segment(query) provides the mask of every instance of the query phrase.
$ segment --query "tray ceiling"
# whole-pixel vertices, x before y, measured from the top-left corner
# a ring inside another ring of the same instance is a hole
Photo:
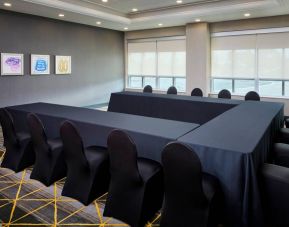
[[[215,22],[242,19],[247,19],[243,14],[250,13],[250,18],[272,16],[289,14],[289,0],[182,0],[182,4],[177,4],[175,0],[107,0],[106,3],[101,0],[0,0],[0,8],[13,11],[68,21],[95,26],[118,30],[137,30],[154,28],[158,28],[162,23],[162,27],[166,27],[184,25],[188,23],[194,23],[196,19],[207,22]],[[9,1],[12,5],[11,7],[6,7],[2,4]],[[139,10],[136,12],[132,12],[133,7]],[[59,14],[64,14],[64,17],[59,17]]]

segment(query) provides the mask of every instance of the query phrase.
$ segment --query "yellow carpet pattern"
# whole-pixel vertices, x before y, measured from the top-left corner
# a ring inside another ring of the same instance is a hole
[[[102,216],[105,202],[106,194],[100,197],[88,206],[84,206],[80,203],[70,198],[61,196],[61,192],[65,179],[60,180],[50,187],[46,187],[37,181],[30,179],[31,168],[29,168],[24,171],[17,174],[10,170],[2,168],[0,168],[0,218],[2,221],[2,226],[23,226],[27,227],[40,226],[49,226],[53,227],[68,226],[96,226],[103,227],[114,226],[123,227],[128,225],[114,219],[105,217]],[[147,227],[153,227],[158,226],[160,214],[158,215],[145,226]],[[3,142],[2,132],[0,130],[0,154],[1,160],[5,153],[5,148],[2,146]]]

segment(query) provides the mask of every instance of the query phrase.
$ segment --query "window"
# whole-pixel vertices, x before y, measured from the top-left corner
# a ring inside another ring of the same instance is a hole
[[[220,37],[212,37],[211,63],[212,91],[217,92],[222,89],[227,89],[237,94],[245,94],[249,91],[254,90],[265,96],[289,96],[289,32],[284,32],[282,33],[254,34],[252,35],[239,35]]]
[[[168,40],[160,39],[152,41],[140,41],[128,42],[128,80],[127,84],[129,88],[135,88],[140,89],[147,85],[151,85],[153,88],[166,91],[172,85],[176,86],[178,90],[184,92],[186,89],[186,43],[184,38],[180,38],[178,39],[172,39]]]
[[[143,85],[144,87],[147,85],[153,86],[152,87],[154,90],[157,86],[157,82],[156,77],[144,77]]]
[[[259,89],[260,95],[271,96],[282,96],[282,81],[280,81],[260,80],[259,83]]]
[[[254,80],[240,79],[238,80],[234,80],[234,91],[239,94],[245,95],[247,92],[255,90],[255,82]]]
[[[142,76],[148,76],[148,75],[152,76],[156,75],[156,64],[155,66],[156,58],[156,43],[152,42],[146,42],[144,43],[130,43],[128,46],[128,74],[130,75],[137,76],[135,75]]]

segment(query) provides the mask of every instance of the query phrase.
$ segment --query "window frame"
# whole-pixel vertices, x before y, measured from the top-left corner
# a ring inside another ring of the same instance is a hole
[[[289,50],[289,47],[269,48],[267,49],[282,49],[282,73],[279,78],[261,77],[259,70],[259,51],[267,48],[260,48],[256,43],[255,50],[255,76],[252,78],[246,78],[244,77],[240,78],[232,76],[233,77],[214,77],[212,70],[213,66],[211,60],[210,67],[210,93],[214,94],[218,93],[214,91],[214,80],[219,79],[223,79],[232,80],[232,95],[245,96],[235,91],[235,80],[255,80],[254,92],[255,91],[260,93],[260,81],[276,81],[282,82],[281,96],[274,96],[262,95],[263,97],[274,98],[289,98],[289,91],[287,96],[286,93],[286,83],[289,83],[289,78],[286,78],[285,64],[286,60],[285,55],[286,50]],[[251,31],[238,31],[228,32],[212,33],[210,37],[223,37],[236,36],[251,35],[255,35],[257,40],[259,35],[264,34],[285,33],[289,33],[289,27],[285,28],[275,29],[263,29]],[[211,48],[211,56],[212,58],[213,48]],[[234,65],[234,60],[232,56],[232,65]],[[234,72],[233,68],[231,72]],[[232,54],[233,57],[233,51]]]
[[[142,90],[144,86],[144,79],[145,77],[149,77],[156,78],[156,86],[155,91],[165,92],[167,90],[160,89],[160,78],[172,78],[173,82],[173,86],[175,86],[176,82],[175,78],[184,78],[187,84],[187,72],[185,76],[174,76],[158,75],[158,48],[157,42],[160,41],[165,41],[182,40],[186,42],[186,36],[171,36],[169,37],[152,38],[144,39],[126,39],[125,42],[125,89],[140,90]],[[128,47],[129,43],[142,43],[144,42],[155,42],[156,44],[156,73],[157,75],[129,75],[128,72]],[[136,88],[130,87],[130,77],[142,77],[142,88]],[[178,91],[181,93],[186,93],[187,89],[186,86],[184,91]],[[186,55],[186,62],[187,60],[187,51],[185,51]],[[184,70],[187,71],[186,69]]]

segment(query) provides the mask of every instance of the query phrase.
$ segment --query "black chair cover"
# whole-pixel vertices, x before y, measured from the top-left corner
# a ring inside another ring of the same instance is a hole
[[[161,165],[157,162],[149,159],[141,158],[137,158],[136,146],[129,136],[126,133],[119,130],[113,130],[108,137],[108,146],[110,161],[110,168],[111,178],[108,195],[103,216],[113,217],[127,223],[128,224],[133,227],[137,227],[144,226],[147,221],[152,218],[161,207],[163,198],[163,175]]]
[[[34,149],[36,157],[36,161],[32,172],[29,178],[37,180],[43,183],[44,185],[49,186],[56,181],[61,179],[66,176],[66,167],[64,159],[62,141],[59,139],[47,139],[44,128],[40,119],[34,114],[30,113],[27,117],[28,123],[30,130],[31,135]]]
[[[162,154],[162,162],[164,170],[165,192],[164,205],[161,218],[160,227],[174,227],[178,226],[183,227],[187,227],[194,226],[198,227],[209,226],[215,226],[219,224],[217,219],[222,218],[222,207],[220,201],[221,198],[219,184],[217,179],[211,175],[202,173],[202,167],[199,158],[193,150],[185,145],[176,142],[172,142],[165,147]]]
[[[167,93],[168,94],[172,94],[177,95],[177,91],[176,87],[172,86],[168,88]]]
[[[6,149],[5,155],[0,167],[8,168],[16,172],[19,172],[28,167],[34,164],[35,160],[35,156],[31,140],[30,134],[26,132],[16,132],[12,116],[7,109],[3,108],[0,111],[0,123],[1,123],[4,140],[4,145]]]
[[[245,100],[247,101],[251,100],[249,101],[260,101],[260,97],[258,93],[254,91],[252,91],[248,92],[245,96]]]
[[[231,94],[229,90],[224,89],[220,91],[218,95],[218,98],[227,99],[231,99]]]
[[[279,131],[277,141],[280,143],[284,143],[289,144],[289,128],[281,128]]]
[[[152,93],[153,91],[152,87],[150,85],[146,85],[143,90],[144,93]]]
[[[99,196],[103,195],[108,190],[109,176],[109,169],[108,156],[107,149],[102,147],[95,146],[91,146],[84,149],[83,142],[76,128],[71,121],[64,121],[60,129],[60,132],[63,143],[66,165],[67,163],[67,177],[63,188],[62,195],[73,198],[81,202],[85,205],[88,205]]]
[[[191,96],[196,96],[203,97],[203,93],[201,89],[199,88],[194,88],[191,93]]]
[[[289,169],[289,144],[280,143],[276,143],[275,142],[273,151],[274,155],[274,163],[281,166],[288,167]]]
[[[264,164],[261,170],[261,183],[260,188],[262,192],[263,206],[265,209],[266,224],[269,226],[280,227],[285,227],[289,226],[289,217],[288,213],[289,209],[289,168],[284,167],[271,164]]]

